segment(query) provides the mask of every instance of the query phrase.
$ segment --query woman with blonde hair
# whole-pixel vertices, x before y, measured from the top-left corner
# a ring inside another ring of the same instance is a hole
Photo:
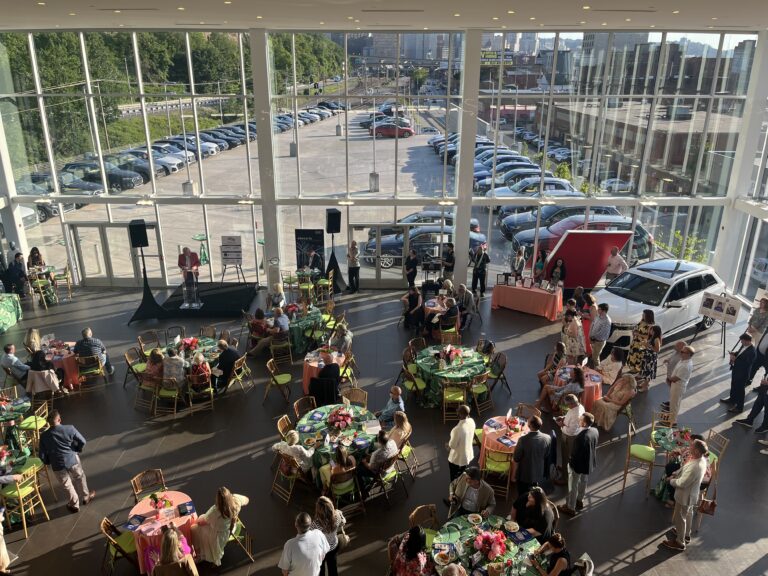
[[[286,302],[283,287],[281,282],[278,282],[273,285],[273,292],[269,296],[269,307],[272,308],[280,307],[281,308],[285,306]]]
[[[238,494],[233,494],[225,487],[220,487],[217,492],[215,504],[204,514],[198,518],[197,522],[192,528],[192,537],[199,561],[208,561],[216,566],[220,566],[226,543],[235,527],[241,507],[248,504],[249,498]]]
[[[291,430],[286,435],[284,441],[275,443],[272,447],[273,452],[283,453],[292,457],[296,460],[304,473],[306,473],[312,470],[312,457],[314,453],[314,448],[306,448],[299,443],[300,437],[296,430]]]
[[[396,442],[398,448],[402,448],[402,444],[410,435],[412,431],[412,427],[405,412],[401,411],[396,411],[394,414],[394,427],[390,430],[389,435],[390,439]]]
[[[626,374],[618,378],[611,386],[606,394],[601,398],[594,402],[591,411],[594,417],[594,425],[599,427],[607,431],[612,428],[620,411],[637,393],[637,383],[635,377],[630,374]]]
[[[330,487],[331,479],[334,475],[342,475],[355,471],[357,463],[354,457],[349,454],[347,448],[339,444],[336,449],[333,459],[328,463],[320,467],[319,474],[324,490],[327,493]]]
[[[345,525],[346,520],[343,514],[340,510],[335,509],[333,502],[328,497],[320,496],[316,503],[314,519],[310,528],[320,530],[325,536],[328,542],[330,549],[326,554],[320,569],[319,576],[338,576],[336,556],[339,544],[338,531]]]
[[[30,354],[41,349],[41,338],[38,330],[34,328],[31,328],[27,330],[23,343],[25,347]]]
[[[169,524],[163,528],[163,534],[160,549],[160,556],[158,561],[151,572],[152,576],[198,576],[198,572],[192,556],[187,550],[191,550],[185,541],[184,536],[180,534],[174,524]]]

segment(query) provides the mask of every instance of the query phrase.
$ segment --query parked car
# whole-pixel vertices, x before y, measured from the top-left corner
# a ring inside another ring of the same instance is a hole
[[[497,222],[501,221],[505,218],[512,214],[523,213],[537,209],[537,205],[529,205],[505,204],[507,205],[502,205],[497,208]],[[545,194],[546,197],[551,198],[567,197],[576,198],[582,198],[586,196],[579,191],[567,190],[548,190]],[[539,192],[536,192],[527,198],[538,199],[540,196]]]
[[[23,177],[15,182],[16,194],[20,196],[28,195],[37,196],[49,196],[50,192],[45,188],[34,183],[27,177]],[[28,205],[27,207],[37,212],[37,220],[42,223],[53,217],[58,216],[59,212],[57,204],[49,204],[37,203]],[[74,205],[69,203],[70,209],[74,209]]]
[[[600,182],[600,189],[615,193],[621,193],[625,192],[630,193],[634,191],[635,185],[633,181],[627,181],[617,178],[610,178]]]
[[[149,162],[138,158],[133,155],[125,153],[118,153],[114,154],[109,154],[104,156],[105,163],[108,162],[123,170],[133,171],[141,175],[144,183],[149,182],[150,178],[151,170]],[[155,164],[154,171],[155,177],[164,176],[165,172],[164,168]]]
[[[193,152],[185,151],[183,147],[179,148],[177,145],[173,145],[169,143],[159,143],[157,142],[151,145],[152,150],[156,151],[164,155],[167,155],[172,157],[176,157],[189,164],[196,162],[196,157]],[[137,147],[137,150],[146,150],[146,146]]]
[[[409,229],[409,247],[416,250],[418,257],[422,261],[438,257],[441,244],[448,242],[453,242],[453,229],[443,229],[439,226],[420,226]],[[381,249],[380,267],[386,269],[396,266],[401,266],[403,262],[404,237],[402,233],[381,238]],[[375,264],[376,246],[376,240],[371,240],[365,246],[363,252],[363,261],[369,264]],[[470,232],[468,247],[471,252],[480,245],[486,243],[486,236],[476,232]]]
[[[428,211],[424,210],[410,214],[398,220],[398,222],[406,224],[440,224],[444,215],[446,227],[452,228],[454,223],[453,218],[453,213],[448,212],[444,213],[440,211]],[[402,233],[405,227],[401,226],[393,225],[391,226],[382,226],[380,233],[382,237]],[[480,232],[479,220],[473,217],[470,221],[470,230],[474,232]],[[376,232],[376,228],[370,228],[368,234],[369,239],[375,238]]]
[[[486,197],[491,198],[505,198],[530,196],[535,193],[538,193],[541,188],[541,175],[523,179],[511,186],[492,188],[486,192]],[[573,192],[577,191],[568,180],[551,177],[544,177],[543,190],[548,193],[549,191],[562,190]]]
[[[226,150],[237,145],[240,142],[234,141],[232,142],[232,146],[222,137],[218,134],[214,132],[208,132],[202,131],[199,133],[199,137],[202,142],[210,143],[214,144],[218,146],[220,150]]]
[[[392,125],[392,126],[396,125],[402,127],[412,127],[410,119],[402,118],[398,118],[384,117],[379,119],[372,125],[375,126]]]
[[[587,229],[592,230],[632,230],[632,218],[623,216],[596,214],[590,213],[589,220],[586,227],[584,214],[572,216],[561,220],[545,228],[539,228],[538,249],[550,252],[567,231]],[[637,221],[635,228],[633,240],[631,262],[634,263],[641,259],[646,259],[650,257],[653,245],[653,236]],[[525,248],[527,257],[532,256],[536,228],[523,230],[514,235],[512,241],[512,247],[515,252],[521,247]]]
[[[165,155],[155,150],[152,150],[152,158],[155,165],[161,167],[167,175],[177,172],[184,167],[184,161],[177,156]],[[146,148],[140,149],[130,149],[125,152],[141,159],[148,161],[149,154]]]
[[[547,227],[568,217],[585,214],[586,206],[567,206],[545,205],[534,210],[510,214],[497,222],[501,233],[508,241],[512,241],[514,235],[523,230],[534,228],[540,213],[540,227]],[[621,215],[618,209],[612,206],[590,206],[590,214]]]
[[[62,171],[58,173],[59,192],[63,195],[73,195],[92,196],[104,194],[104,189],[101,182],[91,182],[78,178],[71,173]],[[48,192],[53,193],[55,189],[52,175],[47,172],[37,172],[30,175],[31,181],[46,188]],[[76,208],[81,208],[85,204],[76,204]]]
[[[111,193],[118,193],[124,190],[131,189],[142,185],[144,181],[142,175],[134,171],[122,169],[111,163],[105,160],[104,165],[106,172],[106,178],[107,184]],[[64,165],[61,172],[69,172],[75,177],[90,182],[101,183],[101,169],[98,162],[92,161],[80,161],[78,162],[71,162]]]
[[[508,186],[506,176],[511,172],[519,170],[526,170],[532,176],[537,174],[541,175],[541,168],[531,162],[517,159],[521,161],[506,162],[496,167],[496,178],[492,179],[493,173],[490,169],[483,171],[476,171],[474,175],[473,190],[476,192],[487,192],[490,188]],[[546,176],[552,176],[551,172],[547,171]]]
[[[683,260],[661,259],[647,262],[629,269],[611,282],[604,288],[593,293],[600,303],[608,303],[612,322],[612,329],[608,344],[622,348],[629,346],[633,329],[640,319],[644,308],[654,311],[655,323],[661,327],[664,340],[696,325],[701,322],[705,329],[713,324],[712,318],[700,316],[699,312],[704,291],[718,293],[725,292],[725,284],[711,266]]]
[[[377,138],[385,137],[396,138],[408,138],[415,134],[412,128],[404,126],[402,127],[395,126],[394,124],[388,124],[386,125],[375,125],[369,129],[369,134],[370,134]]]

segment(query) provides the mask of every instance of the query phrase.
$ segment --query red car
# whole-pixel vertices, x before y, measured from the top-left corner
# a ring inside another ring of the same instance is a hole
[[[369,128],[369,134],[373,135],[378,138],[385,137],[395,138],[397,137],[408,138],[415,134],[413,128],[402,126],[398,127],[393,124],[387,124],[383,125],[378,125],[373,128]]]

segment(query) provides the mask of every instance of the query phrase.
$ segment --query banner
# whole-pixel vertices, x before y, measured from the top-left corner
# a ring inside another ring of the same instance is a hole
[[[718,321],[730,324],[735,324],[738,319],[739,312],[741,308],[741,302],[738,298],[728,295],[723,296],[719,294],[704,292],[701,305],[698,313]]]
[[[324,229],[295,229],[295,236],[296,258],[297,269],[301,269],[309,264],[309,252],[313,249],[317,252],[324,261],[325,252],[324,241]],[[324,265],[319,269],[324,270]]]

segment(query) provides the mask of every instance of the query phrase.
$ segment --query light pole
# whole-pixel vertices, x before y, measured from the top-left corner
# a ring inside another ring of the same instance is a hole
[[[128,59],[126,56],[124,59],[126,77],[129,95],[132,96],[132,89],[131,85],[130,78],[128,63]]]
[[[168,83],[164,81],[163,85],[164,89],[165,101],[165,108],[167,117],[168,131],[168,136],[172,136],[171,126],[171,122],[169,105],[168,100],[168,90],[167,92]],[[184,159],[188,162],[188,159]]]
[[[219,105],[220,113],[220,121],[223,125],[224,122],[223,115],[223,108],[222,104],[221,91],[220,82],[221,81],[217,80],[217,88]]]
[[[181,124],[183,136],[185,156],[185,159],[187,159],[186,165],[187,175],[187,183],[192,183],[191,176],[190,167],[188,159],[188,145],[184,119],[185,117],[182,107],[182,101],[180,96],[179,99],[179,103]],[[202,160],[202,152],[199,141],[198,143],[197,150],[199,157],[198,161],[201,162]]]
[[[101,96],[100,83],[95,81],[95,85],[98,95],[100,112],[102,120],[105,137],[108,151],[111,149],[104,111],[102,98]]]

